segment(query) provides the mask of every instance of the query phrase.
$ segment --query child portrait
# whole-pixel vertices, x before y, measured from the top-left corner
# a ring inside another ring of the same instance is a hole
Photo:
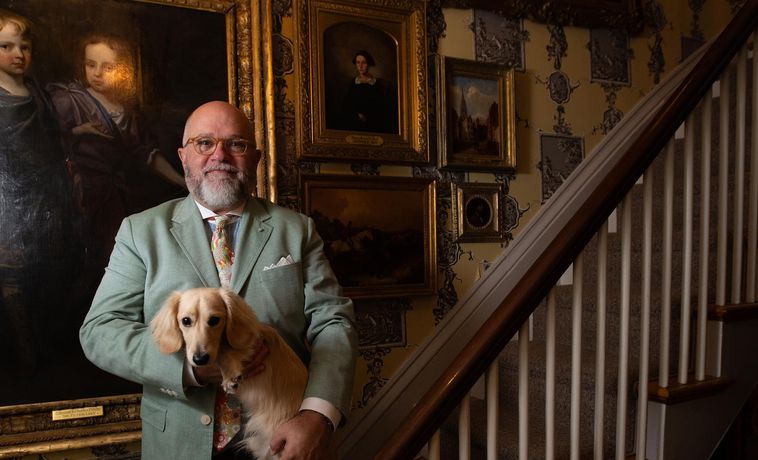
[[[181,143],[183,122],[194,107],[209,100],[229,100],[237,89],[228,87],[237,61],[227,33],[228,12],[181,8],[166,2],[59,0],[0,0],[0,228],[0,346],[8,355],[0,381],[0,406],[138,393],[139,387],[99,370],[83,356],[77,334],[108,260],[118,226],[125,216],[187,193],[176,150]]]

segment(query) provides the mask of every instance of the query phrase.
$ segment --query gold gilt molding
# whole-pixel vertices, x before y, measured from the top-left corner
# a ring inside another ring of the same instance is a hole
[[[109,397],[72,400],[9,406],[0,407],[0,458],[6,458],[46,452],[74,449],[107,444],[135,441],[140,439],[140,394],[132,394]],[[54,413],[66,412],[69,417],[62,420],[54,420]],[[102,413],[98,416],[87,416],[93,413]]]

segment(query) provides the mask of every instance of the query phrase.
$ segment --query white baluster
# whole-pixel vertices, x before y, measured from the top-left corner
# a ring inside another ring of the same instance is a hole
[[[606,315],[607,293],[607,256],[608,224],[607,220],[602,226],[598,234],[597,252],[598,256],[597,267],[597,318],[596,355],[595,378],[596,382],[595,393],[594,434],[594,460],[603,460],[604,397],[605,393],[605,360],[606,338]]]
[[[499,399],[499,369],[498,362],[496,359],[490,366],[486,374],[486,390],[487,412],[487,460],[497,460],[498,423]]]
[[[643,235],[642,280],[642,305],[640,315],[640,350],[637,418],[636,429],[636,444],[637,460],[644,460],[646,449],[647,403],[647,389],[649,362],[649,351],[651,288],[652,242],[652,231],[653,175],[652,166],[644,173],[643,204]]]
[[[440,460],[441,455],[440,440],[441,437],[438,429],[434,434],[430,440],[428,444],[429,460]]]
[[[529,323],[526,322],[520,327],[518,344],[519,348],[519,383],[518,396],[519,418],[519,458],[528,458],[528,449],[529,451],[528,439],[529,413],[528,415],[529,367],[528,351],[529,343]]]
[[[712,88],[706,95],[702,105],[701,134],[701,168],[700,191],[701,195],[700,212],[700,229],[699,268],[697,324],[696,345],[696,358],[695,381],[703,381],[705,377],[706,347],[706,336],[708,293],[709,244],[710,206],[710,180],[711,142]]]
[[[546,374],[545,429],[545,456],[546,460],[553,460],[555,452],[555,357],[556,335],[556,321],[555,317],[556,309],[556,297],[555,286],[549,292],[547,297],[546,316]]]
[[[717,270],[716,305],[726,305],[726,297],[727,229],[728,195],[728,171],[729,163],[728,159],[729,137],[729,95],[730,89],[729,72],[727,69],[720,79],[719,150],[719,178],[718,185],[719,189],[718,204],[718,228],[717,251]]]
[[[621,205],[621,220],[622,224],[621,239],[622,263],[621,270],[621,290],[619,350],[617,402],[616,447],[616,460],[625,460],[625,446],[627,399],[628,366],[630,315],[631,275],[631,209],[632,205],[631,194],[627,194]]]
[[[581,322],[582,316],[582,296],[583,274],[583,256],[581,253],[574,262],[573,279],[574,277],[573,291],[572,314],[572,365],[570,423],[570,442],[571,460],[579,460],[579,449],[581,386],[581,350],[582,328]]]
[[[735,208],[733,216],[733,241],[731,299],[731,304],[739,304],[741,300],[743,244],[743,234],[745,174],[744,163],[745,158],[746,106],[747,48],[743,47],[737,57],[737,84],[736,93],[737,101],[735,134],[736,138],[735,167],[734,173],[735,179],[734,204]]]
[[[660,344],[659,365],[659,386],[664,388],[668,387],[669,375],[669,360],[671,317],[671,294],[672,258],[673,209],[674,155],[675,146],[672,139],[668,145],[664,154],[664,194],[663,227],[662,279]]]
[[[459,423],[458,429],[459,439],[459,460],[470,460],[470,395],[466,394],[460,404]]]
[[[683,194],[684,198],[683,245],[682,275],[681,286],[681,306],[678,379],[678,383],[685,384],[688,380],[689,351],[690,346],[691,292],[693,212],[694,153],[695,119],[692,112],[687,118],[685,129],[684,176],[684,187]]]
[[[751,303],[756,302],[756,286],[758,273],[756,269],[758,254],[758,205],[758,54],[754,48],[752,57],[753,65],[752,96],[752,142],[750,168],[750,184],[748,230],[747,270],[746,287],[746,302]],[[753,37],[753,44],[758,43],[758,32],[754,32]]]

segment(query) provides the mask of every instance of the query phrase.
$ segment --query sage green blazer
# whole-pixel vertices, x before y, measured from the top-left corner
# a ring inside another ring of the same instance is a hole
[[[221,287],[210,249],[208,230],[193,199],[189,197],[171,201],[125,219],[119,230],[108,267],[80,331],[80,341],[86,356],[104,370],[143,385],[141,409],[144,459],[207,459],[211,457],[215,386],[183,388],[182,382],[184,350],[172,355],[161,354],[151,336],[148,324],[172,292],[198,287]],[[352,301],[344,297],[323,251],[323,244],[310,218],[260,199],[249,199],[238,225],[231,289],[247,300],[262,321],[275,327],[308,367],[309,379],[304,397],[318,397],[330,402],[346,416],[349,410],[357,353],[357,340]],[[290,254],[296,263],[263,270]]]

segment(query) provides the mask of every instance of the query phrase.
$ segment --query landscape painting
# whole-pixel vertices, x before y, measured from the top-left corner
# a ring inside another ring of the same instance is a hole
[[[378,297],[430,293],[434,290],[434,195],[434,183],[426,179],[404,178],[335,176],[305,176],[303,184],[304,212],[314,220],[318,232],[324,241],[325,253],[347,297]]]

